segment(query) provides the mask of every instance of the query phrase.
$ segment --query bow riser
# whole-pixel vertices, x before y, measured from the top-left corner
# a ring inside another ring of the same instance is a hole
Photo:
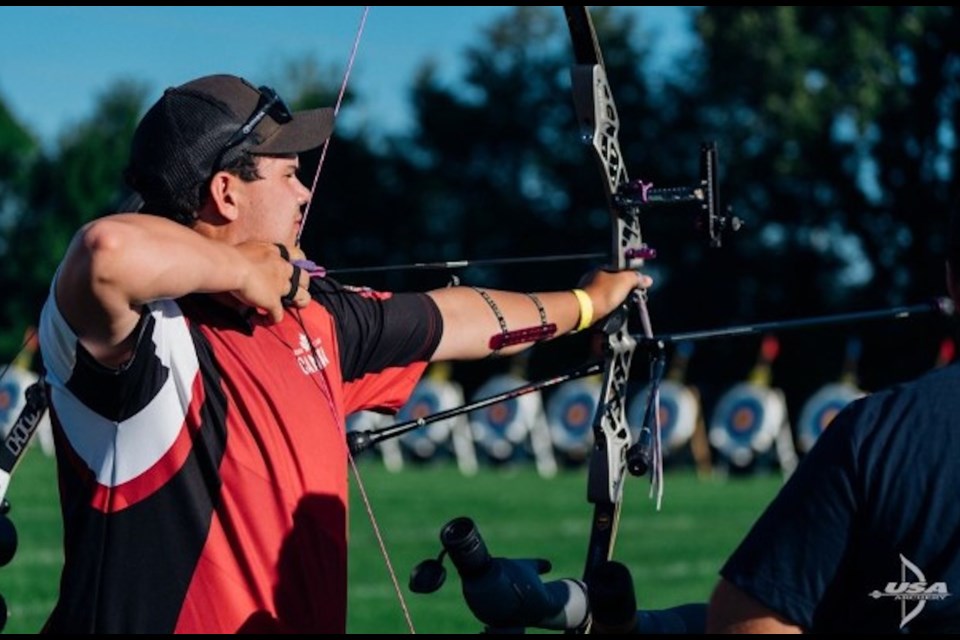
[[[605,71],[594,28],[587,7],[564,7],[577,61],[571,72],[573,99],[583,141],[592,147],[604,180],[604,189],[611,217],[612,232],[610,250],[610,265],[618,269],[641,267],[644,247],[641,235],[638,206],[615,206],[615,195],[629,181],[618,139],[620,121]],[[636,342],[628,330],[628,306],[626,302],[608,319],[604,328],[606,335],[605,366],[600,398],[593,425],[594,445],[589,462],[587,499],[595,507],[583,578],[589,585],[594,569],[611,558],[618,523],[631,436],[626,419],[627,383]]]

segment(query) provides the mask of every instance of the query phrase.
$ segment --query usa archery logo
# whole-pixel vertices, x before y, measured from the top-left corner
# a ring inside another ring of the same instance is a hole
[[[948,591],[945,582],[937,582],[929,583],[921,570],[900,553],[901,567],[901,578],[899,582],[888,582],[883,591],[875,590],[868,595],[876,599],[888,597],[901,602],[901,629],[920,614],[929,600],[943,600],[951,595]],[[916,581],[907,581],[908,573],[912,574]],[[915,603],[910,609],[908,603]]]

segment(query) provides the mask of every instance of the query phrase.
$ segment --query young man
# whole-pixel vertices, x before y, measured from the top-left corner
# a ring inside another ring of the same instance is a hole
[[[841,632],[870,633],[955,633],[960,631],[960,504],[955,497],[960,483],[960,365],[954,364],[856,401],[839,413],[727,563],[709,604],[708,632],[752,633]],[[954,301],[960,300],[960,221],[955,214],[951,227],[951,247],[947,271],[947,286]]]
[[[332,132],[331,109],[291,113],[276,93],[231,75],[208,76],[168,90],[138,124],[126,177],[145,202],[142,213],[117,214],[92,222],[78,232],[57,272],[41,320],[40,337],[55,423],[65,539],[65,559],[60,598],[46,628],[54,632],[344,632],[346,605],[347,453],[344,434],[345,415],[363,409],[395,410],[402,406],[429,360],[486,358],[491,335],[555,322],[558,336],[606,315],[649,278],[635,272],[597,273],[583,289],[534,295],[456,287],[420,294],[390,294],[349,289],[327,279],[311,279],[290,261],[309,192],[297,178],[298,153],[320,146]],[[530,345],[503,348],[507,355]]]

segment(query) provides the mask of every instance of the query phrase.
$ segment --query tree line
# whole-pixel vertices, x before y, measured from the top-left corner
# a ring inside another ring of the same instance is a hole
[[[952,7],[709,7],[689,10],[694,46],[670,67],[655,66],[644,24],[615,6],[592,10],[621,121],[620,141],[630,176],[661,186],[690,186],[699,179],[699,143],[715,139],[720,152],[720,195],[746,226],[717,250],[709,249],[692,229],[693,211],[650,212],[642,221],[645,238],[660,254],[648,265],[657,282],[649,300],[655,330],[671,332],[909,304],[943,294],[947,215],[957,203],[960,105],[960,13]],[[433,261],[606,251],[611,241],[609,216],[594,159],[582,144],[570,97],[569,70],[573,59],[563,15],[558,7],[519,7],[484,28],[465,52],[460,78],[446,84],[426,62],[409,91],[415,125],[401,134],[377,137],[365,125],[334,133],[302,240],[307,255],[330,268]],[[143,84],[119,79],[98,101],[95,110],[47,149],[0,100],[0,363],[13,359],[28,326],[35,323],[57,263],[78,226],[119,207],[127,195],[121,177],[132,129],[154,96]],[[864,342],[860,381],[871,390],[930,368],[949,325],[932,319],[798,332],[784,336],[773,382],[800,397],[840,373],[845,343],[855,332]],[[760,341],[743,337],[702,346],[691,363],[688,376],[705,388],[705,399],[748,373]],[[544,290],[570,287],[592,264],[558,263],[472,268],[454,274],[470,284]],[[296,60],[273,82],[296,108],[333,104],[340,77],[312,60]],[[585,336],[538,347],[525,363],[532,377],[582,359],[593,346]],[[349,283],[401,290],[443,286],[453,274],[396,271],[341,278]],[[467,364],[458,374],[468,385],[511,363]],[[319,154],[302,159],[305,180],[311,179]],[[349,93],[341,114],[364,96]]]

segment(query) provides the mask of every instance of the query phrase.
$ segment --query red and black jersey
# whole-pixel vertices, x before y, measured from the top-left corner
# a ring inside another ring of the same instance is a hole
[[[301,311],[289,311],[278,325],[243,316],[203,295],[148,304],[141,319],[135,356],[119,370],[102,367],[83,349],[50,295],[41,317],[40,342],[51,391],[64,525],[64,563],[60,597],[45,629],[50,632],[141,633],[198,632],[344,632],[346,612],[347,453],[345,443],[345,415],[363,409],[398,410],[412,391],[442,335],[441,315],[430,298],[422,294],[385,294],[345,288],[323,279],[310,285],[315,302]]]

